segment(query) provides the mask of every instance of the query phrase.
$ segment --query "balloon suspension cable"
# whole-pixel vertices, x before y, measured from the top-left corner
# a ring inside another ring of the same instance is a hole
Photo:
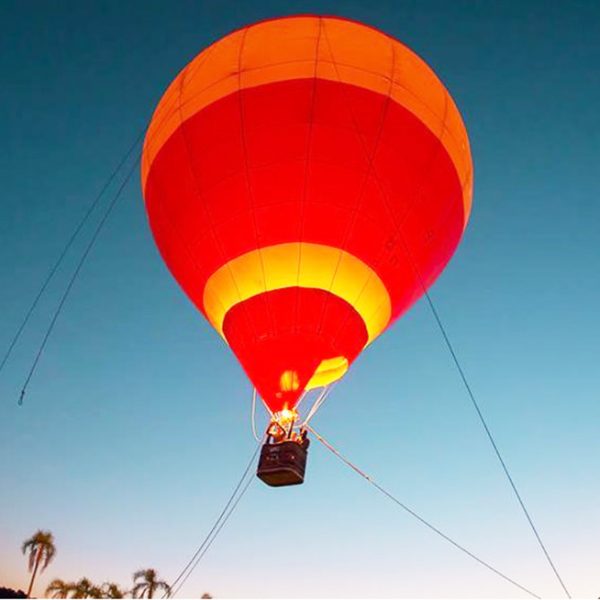
[[[301,396],[296,407],[292,410],[285,408],[281,411],[274,413],[263,400],[263,405],[269,414],[270,420],[266,430],[268,435],[275,439],[281,440],[296,438],[295,431],[300,434],[306,429],[308,424],[325,402],[336,384],[338,382],[327,385],[322,388],[303,419],[300,419],[298,408],[301,402],[308,396],[308,392],[305,391]],[[251,411],[251,427],[253,436],[257,442],[262,439],[259,435],[256,420],[257,401],[258,395],[256,388],[253,388],[252,394]]]
[[[296,424],[298,420],[298,412],[294,409],[289,409],[285,407],[281,410],[273,413],[269,424],[266,431],[267,441],[280,442],[290,440],[295,440],[298,436]]]
[[[310,421],[325,402],[337,383],[338,382],[333,382],[335,383],[324,386],[304,420],[300,428],[306,428]]]
[[[256,410],[257,390],[253,387],[252,397],[251,420],[251,424],[253,436],[257,442],[261,440],[257,433],[256,422]]]
[[[308,394],[308,390],[304,390],[300,396],[295,406],[295,408],[297,411],[299,407]]]
[[[298,409],[300,402],[308,395],[306,391],[302,394],[299,402],[294,409],[289,409],[285,408],[279,412],[271,413],[271,421],[267,429],[267,434],[276,440],[283,440],[298,439],[304,436],[308,424],[323,404],[335,385],[327,385],[322,388],[309,410],[305,418],[301,421]]]
[[[253,436],[257,441],[264,440],[264,435],[262,438],[258,434],[258,430],[256,424],[256,409],[257,405],[258,393],[257,389],[253,386],[251,409],[251,424]],[[261,396],[261,401],[263,406],[269,415],[270,419],[273,420],[273,412],[270,408],[264,401]]]
[[[355,465],[326,440],[309,425],[305,428],[312,433],[322,445],[385,496],[410,515],[453,546],[486,568],[514,586],[530,595],[531,597],[540,599],[541,597],[487,562],[482,559],[450,537],[402,502],[380,485],[369,475]]]

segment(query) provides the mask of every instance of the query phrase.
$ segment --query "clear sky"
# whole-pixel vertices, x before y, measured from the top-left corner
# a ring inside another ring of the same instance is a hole
[[[600,595],[600,435],[600,318],[600,115],[600,5],[596,2],[337,1],[235,2],[165,1],[34,2],[0,1],[0,242],[0,343],[4,348],[65,240],[119,158],[148,120],[167,83],[206,45],[233,29],[261,18],[303,12],[339,14],[377,26],[408,44],[437,71],[458,104],[470,133],[475,166],[474,208],[462,246],[431,291],[483,409],[559,570],[575,596]],[[35,586],[39,595],[51,578],[113,580],[127,587],[133,570],[153,566],[169,581],[179,572],[217,516],[255,446],[249,427],[250,385],[227,349],[171,279],[150,237],[137,177],[128,189],[77,283],[21,407],[16,406],[20,387],[75,256],[69,258],[0,379],[0,584],[26,588],[28,577],[19,544],[39,527],[54,531],[59,553]],[[476,553],[538,593],[559,598],[560,589],[533,538],[477,420],[425,303],[419,303],[357,361],[313,423],[326,437],[404,501]],[[311,448],[306,486],[275,490],[256,482],[181,593],[185,595],[326,597],[378,596],[519,597],[519,592],[460,553],[404,514],[315,442]]]

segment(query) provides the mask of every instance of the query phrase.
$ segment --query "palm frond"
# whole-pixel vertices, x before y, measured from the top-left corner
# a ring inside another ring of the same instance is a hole
[[[52,580],[46,589],[45,594],[54,598],[67,598],[69,593],[71,592],[75,584],[63,581],[62,579],[57,578]]]
[[[53,558],[56,552],[56,548],[54,542],[53,534],[49,531],[37,530],[32,537],[24,541],[21,548],[23,554],[29,553],[28,562],[28,567],[31,572],[35,565],[39,559],[43,571],[48,565]]]
[[[118,584],[111,582],[106,582],[102,584],[101,588],[103,596],[112,599],[117,599],[124,598],[125,592],[122,591]]]
[[[33,545],[31,549],[29,552],[28,563],[28,567],[29,571],[32,571],[34,567],[36,559],[37,554],[36,550],[34,546]]]
[[[132,594],[133,598],[143,598],[144,593],[147,587],[147,583],[141,582],[135,585],[132,590]],[[141,596],[140,594],[141,591]]]
[[[133,579],[134,581],[141,578],[145,578],[145,576],[146,570],[142,569],[137,571],[133,574]]]
[[[54,542],[49,542],[44,549],[44,563],[42,569],[43,571],[53,559],[56,553],[56,548],[53,543]]]
[[[168,584],[164,581],[160,581],[158,582],[157,583],[157,588],[158,588],[162,589],[170,594],[171,590],[171,588],[169,584]]]

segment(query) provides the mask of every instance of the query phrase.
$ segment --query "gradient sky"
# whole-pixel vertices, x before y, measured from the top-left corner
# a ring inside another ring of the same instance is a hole
[[[38,2],[1,0],[0,5],[0,241],[0,344],[5,347],[61,247],[123,152],[147,122],[167,83],[206,45],[235,28],[266,17],[303,12],[339,14],[377,26],[408,44],[437,71],[458,104],[470,133],[475,166],[474,208],[464,241],[431,292],[504,455],[560,571],[574,596],[600,595],[600,317],[600,5],[596,2],[353,1],[171,2]],[[76,255],[70,255],[0,379],[0,585],[26,588],[28,577],[19,544],[39,527],[53,530],[59,552],[35,588],[40,595],[51,578],[113,580],[127,587],[133,570],[153,566],[169,581],[179,572],[215,520],[255,447],[249,424],[250,386],[231,354],[171,279],[150,237],[136,176],[109,223],[75,287],[21,407],[16,406],[20,387]],[[341,450],[414,509],[482,557],[541,595],[560,598],[560,589],[533,538],[486,439],[426,304],[421,302],[360,357],[313,424]],[[519,592],[460,553],[405,514],[316,443],[311,448],[306,486],[274,490],[256,482],[181,593],[186,596],[309,597],[522,597]]]

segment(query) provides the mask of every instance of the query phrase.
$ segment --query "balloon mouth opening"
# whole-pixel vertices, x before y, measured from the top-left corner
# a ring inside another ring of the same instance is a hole
[[[286,440],[297,441],[302,436],[302,427],[298,425],[299,418],[299,414],[297,410],[288,408],[286,403],[283,408],[275,412],[271,413],[271,419],[267,428],[266,434],[268,439],[275,443],[280,443]]]
[[[298,418],[298,413],[295,409],[291,409],[287,408],[287,402],[283,408],[279,411],[273,413],[271,418],[271,422],[269,430],[269,433],[271,433],[271,428],[276,427],[275,428],[279,427],[285,430],[291,429]]]

